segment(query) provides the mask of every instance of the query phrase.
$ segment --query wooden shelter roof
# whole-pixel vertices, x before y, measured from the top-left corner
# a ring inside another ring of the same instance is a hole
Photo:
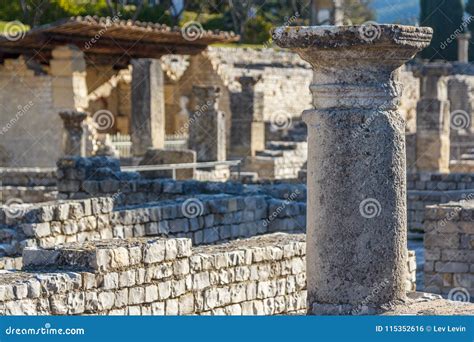
[[[0,36],[0,59],[15,57],[21,54],[31,55],[43,63],[48,63],[51,56],[51,50],[60,45],[70,44],[75,45],[84,52],[88,58],[107,60],[121,60],[117,63],[128,63],[131,58],[157,58],[166,54],[185,54],[190,55],[199,53],[212,43],[226,43],[238,41],[239,37],[232,32],[214,31],[203,30],[201,25],[193,22],[181,28],[177,27],[171,27],[161,24],[127,20],[115,20],[115,18],[86,16],[66,18],[50,24],[43,25],[21,34],[15,33],[15,37],[9,36]]]

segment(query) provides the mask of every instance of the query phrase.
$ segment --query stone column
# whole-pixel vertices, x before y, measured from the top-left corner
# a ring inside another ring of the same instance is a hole
[[[469,63],[469,43],[471,36],[470,32],[465,32],[467,33],[460,34],[458,37],[458,61],[462,63]]]
[[[249,156],[255,156],[256,152],[265,149],[265,127],[263,119],[263,92],[255,92],[255,86],[260,79],[259,77],[245,76],[237,78],[243,90],[239,93],[232,93],[230,97],[230,103],[232,114],[231,121],[232,119],[230,143],[230,149],[233,157],[243,158]]]
[[[224,113],[218,110],[218,99],[220,95],[220,88],[213,86],[193,86],[193,111],[189,120],[189,136],[188,147],[197,152],[197,162],[216,161],[222,161],[226,160],[226,134],[225,117]]]
[[[59,113],[60,118],[62,119],[64,124],[63,143],[63,147],[64,155],[69,156],[85,156],[85,147],[83,133],[83,129],[82,125],[88,114],[84,112],[74,111],[63,111]]]
[[[143,156],[148,148],[160,149],[164,148],[165,134],[165,111],[164,88],[164,77],[160,60],[154,59],[134,59],[132,63],[132,106],[131,129],[132,152],[134,156]]]
[[[302,116],[308,127],[307,204],[307,272],[308,312],[314,314],[356,314],[373,312],[385,303],[405,297],[404,283],[406,268],[406,234],[405,121],[397,110],[401,86],[393,79],[398,68],[429,44],[432,32],[431,28],[419,28],[395,25],[373,26],[373,35],[367,36],[365,26],[321,27],[285,27],[274,30],[273,39],[280,47],[291,48],[312,65],[316,76],[311,87],[314,109],[305,111]]]
[[[447,80],[445,76],[449,74],[449,65],[442,63],[429,63],[416,70],[414,74],[420,78],[420,99],[417,105],[417,124],[416,147],[416,167],[419,172],[434,172],[449,173],[450,145],[450,104],[448,98]]]

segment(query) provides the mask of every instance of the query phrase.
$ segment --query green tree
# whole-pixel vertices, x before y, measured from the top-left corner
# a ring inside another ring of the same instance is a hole
[[[460,34],[465,31],[463,19],[464,11],[464,0],[421,0],[420,26],[428,26],[433,28],[434,32],[432,41],[429,47],[422,51],[421,56],[426,59],[433,60],[442,60],[453,61],[457,60],[457,41],[456,37]]]

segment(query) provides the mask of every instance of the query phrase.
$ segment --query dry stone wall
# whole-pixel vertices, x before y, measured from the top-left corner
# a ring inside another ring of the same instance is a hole
[[[56,172],[52,168],[51,170],[32,168],[0,168],[0,203],[8,203],[8,201],[21,201],[27,203],[34,203],[54,200],[57,198],[56,177]]]
[[[448,174],[434,173],[409,173],[407,176],[408,200],[407,202],[408,228],[410,232],[419,233],[423,233],[425,210],[426,206],[462,200],[474,199],[474,174],[466,173],[452,173]]]
[[[4,272],[0,281],[0,315],[86,315],[90,314],[109,315],[268,315],[306,313],[306,297],[305,236],[300,234],[288,234],[278,233],[215,245],[193,247],[189,238],[145,238],[117,239],[83,243],[74,243],[48,249],[28,248],[23,252],[24,271]],[[412,275],[407,277],[407,290],[412,291],[415,287],[410,281]],[[410,260],[412,267],[415,260]]]
[[[26,246],[35,246],[50,248],[64,243],[81,242],[114,238],[127,238],[159,235],[190,238],[195,245],[209,244],[274,232],[304,232],[306,207],[303,203],[274,199],[264,196],[201,195],[192,198],[158,202],[136,207],[128,207],[114,208],[113,198],[97,198],[47,203],[22,208],[21,217],[9,217],[8,209],[1,210],[0,237],[4,253],[9,256],[19,255]]]
[[[426,209],[424,245],[425,249],[425,291],[448,295],[452,300],[457,296],[464,296],[466,302],[474,292],[474,201],[465,201],[461,202],[430,206]]]
[[[25,272],[4,273],[0,287],[0,312],[6,315],[76,315],[91,314],[124,315],[269,315],[305,312],[306,301],[305,246],[303,235],[276,235],[249,239],[218,246],[192,247],[190,239],[165,239],[161,238],[145,239],[111,240],[85,244],[72,244],[65,247],[46,250],[40,249],[26,249],[24,254]]]

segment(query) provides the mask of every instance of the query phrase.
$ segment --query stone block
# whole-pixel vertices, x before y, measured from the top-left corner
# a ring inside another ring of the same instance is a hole
[[[146,264],[157,263],[161,262],[165,260],[165,240],[154,240],[156,241],[151,241],[144,247],[143,254],[143,262]]]

